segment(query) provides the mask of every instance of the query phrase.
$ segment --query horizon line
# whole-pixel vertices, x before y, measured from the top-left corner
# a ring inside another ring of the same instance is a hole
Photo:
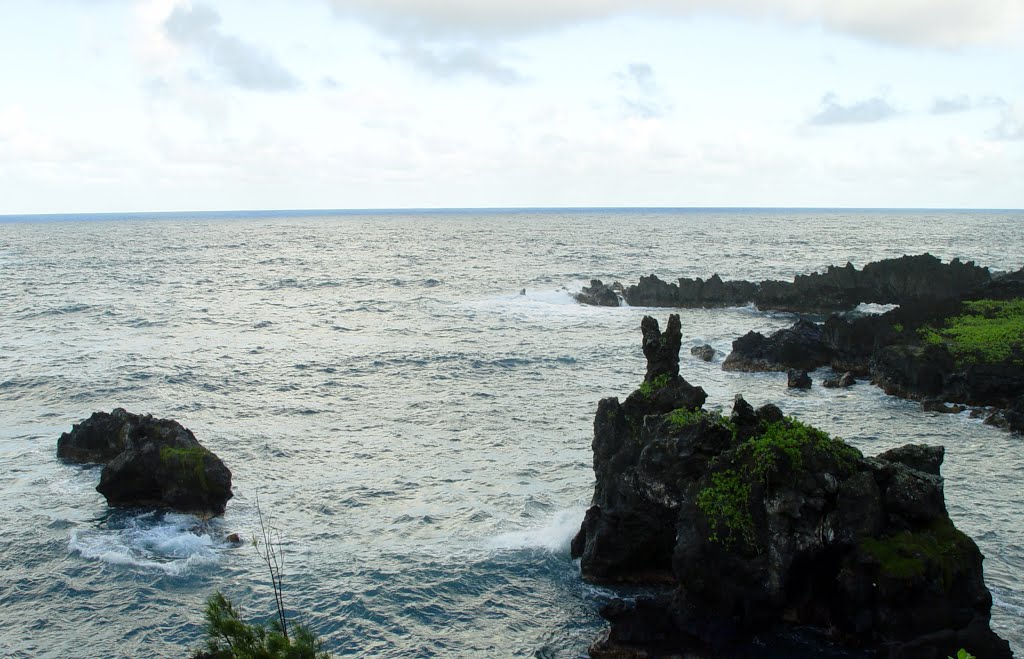
[[[225,209],[219,210],[203,209],[134,211],[116,211],[0,213],[0,220],[23,218],[55,218],[170,216],[199,215],[205,216],[248,215],[285,215],[289,214],[310,215],[335,213],[348,215],[361,214],[377,214],[470,212],[592,211],[941,211],[1024,212],[1022,208],[882,206],[754,206],[493,206],[471,207],[404,207],[382,208],[317,208]]]

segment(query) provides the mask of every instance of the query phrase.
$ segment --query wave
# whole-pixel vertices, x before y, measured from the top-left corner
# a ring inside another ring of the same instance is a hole
[[[209,530],[196,516],[182,514],[150,512],[140,515],[108,520],[106,527],[72,530],[68,544],[69,550],[87,559],[98,560],[107,564],[128,566],[148,571],[160,571],[171,576],[181,576],[204,566],[214,565],[219,562],[219,550],[228,545],[211,537]]]
[[[507,550],[528,549],[542,549],[554,552],[568,551],[572,539],[579,530],[585,514],[585,508],[577,507],[559,511],[549,518],[542,526],[503,533],[491,539],[488,544],[491,548]]]

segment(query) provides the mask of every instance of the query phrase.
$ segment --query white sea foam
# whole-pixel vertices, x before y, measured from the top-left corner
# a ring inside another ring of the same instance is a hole
[[[69,549],[87,559],[98,560],[109,564],[131,566],[145,570],[161,571],[172,576],[179,576],[201,566],[218,563],[218,546],[209,533],[201,531],[200,520],[190,515],[168,514],[161,516],[150,513],[142,515],[129,517],[103,528],[73,529],[69,539]]]
[[[878,315],[883,314],[893,309],[898,308],[899,305],[889,304],[861,303],[854,310],[855,312],[866,315]]]
[[[562,551],[567,550],[574,535],[578,532],[585,513],[585,508],[581,507],[558,511],[541,526],[503,533],[490,541],[490,546],[497,549],[515,549],[538,548],[554,551]]]

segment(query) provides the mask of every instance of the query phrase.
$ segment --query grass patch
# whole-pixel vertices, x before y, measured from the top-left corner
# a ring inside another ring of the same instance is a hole
[[[729,419],[725,417],[718,411],[708,412],[699,409],[691,410],[684,408],[678,408],[667,415],[667,422],[670,428],[674,430],[682,430],[706,420],[707,423],[720,426],[729,431],[735,439],[737,431],[735,424]]]
[[[649,381],[645,381],[640,385],[639,390],[643,397],[649,399],[653,396],[655,392],[667,386],[671,379],[671,375],[664,373]]]
[[[184,470],[190,470],[194,473],[196,480],[205,491],[207,487],[205,467],[205,458],[209,451],[202,447],[191,447],[183,448],[164,446],[160,448],[160,456],[161,462],[172,467],[179,467]]]
[[[941,570],[943,586],[948,591],[958,571],[965,566],[971,550],[970,541],[967,536],[955,528],[949,520],[942,520],[926,530],[914,532],[905,531],[886,538],[869,538],[861,541],[861,549],[878,563],[881,574],[898,579],[909,579],[925,575],[932,565]]]
[[[961,364],[986,363],[1000,363],[1024,351],[1024,299],[1019,298],[1011,300],[981,300],[965,302],[964,307],[967,313],[947,319],[943,327],[937,328],[926,326],[919,329],[919,335],[925,344],[945,345]],[[1024,360],[1019,357],[1013,363],[1024,364]]]
[[[751,490],[750,486],[737,471],[730,469],[712,474],[711,485],[700,492],[696,501],[698,509],[702,512],[708,521],[711,532],[708,539],[729,548],[738,540],[742,540],[747,546],[754,547],[754,526],[749,507],[749,501]]]

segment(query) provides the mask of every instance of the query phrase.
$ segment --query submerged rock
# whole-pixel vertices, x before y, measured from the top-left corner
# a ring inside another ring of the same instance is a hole
[[[807,371],[802,369],[789,369],[787,372],[787,388],[808,389],[812,388],[812,381]]]
[[[966,647],[978,657],[1012,657],[1008,644],[989,629],[991,597],[983,582],[981,553],[973,541],[955,528],[946,511],[940,467],[944,449],[920,445],[905,446],[867,459],[855,448],[784,415],[772,404],[755,410],[739,396],[729,417],[702,410],[703,396],[687,396],[651,407],[622,404],[615,397],[601,400],[595,417],[593,446],[596,481],[592,504],[571,547],[585,579],[592,582],[668,584],[673,588],[661,595],[613,602],[600,611],[612,627],[589,651],[596,657],[657,656],[745,656],[763,635],[788,624],[807,629],[853,651],[898,657],[945,658]],[[657,350],[646,351],[653,319],[645,319],[644,341],[649,373],[671,373],[672,332]]]
[[[714,348],[707,344],[699,346],[695,346],[691,348],[691,355],[695,356],[706,362],[712,361],[716,352]]]
[[[219,458],[197,441],[191,431],[172,420],[155,418],[150,415],[138,415],[117,407],[112,413],[96,412],[58,439],[57,453],[59,458],[74,463],[105,463],[97,490],[104,495],[111,506],[160,506],[191,513],[221,515],[231,496],[231,473]]]
[[[841,374],[837,374],[827,377],[822,381],[822,385],[827,388],[846,388],[854,385],[856,382],[853,372],[848,371]]]

